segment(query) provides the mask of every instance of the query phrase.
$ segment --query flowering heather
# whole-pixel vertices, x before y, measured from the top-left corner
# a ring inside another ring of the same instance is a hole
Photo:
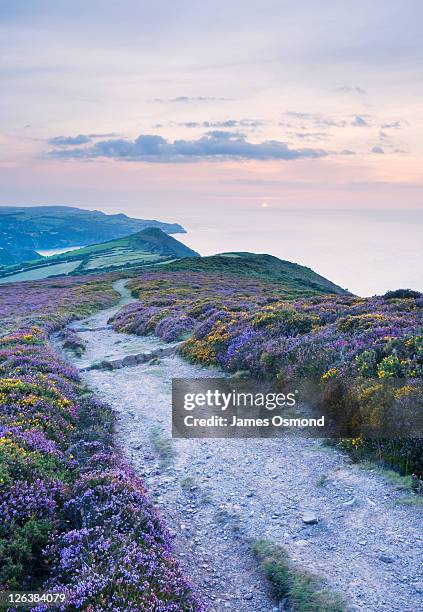
[[[388,406],[393,407],[397,415],[405,412],[410,404],[422,406],[423,348],[423,296],[415,292],[401,291],[374,298],[360,298],[348,295],[318,296],[290,300],[277,283],[251,278],[218,273],[161,272],[146,274],[128,283],[139,302],[122,309],[112,320],[115,330],[141,334],[153,333],[167,340],[185,339],[190,329],[191,334],[181,347],[182,354],[192,361],[206,365],[217,365],[229,372],[243,371],[253,377],[278,380],[281,384],[308,379],[318,384],[324,404],[344,412],[352,405],[359,420],[383,419]],[[384,461],[404,473],[416,472],[421,478],[423,472],[423,455],[421,440],[375,442],[360,437],[342,444],[357,457],[370,456]],[[398,384],[388,389],[386,381],[396,380]]]
[[[89,609],[180,611],[200,611],[205,608],[196,598],[171,553],[169,533],[148,498],[144,487],[114,447],[112,437],[113,417],[109,408],[98,401],[80,384],[77,371],[60,360],[48,345],[48,335],[72,319],[112,305],[117,296],[109,281],[91,277],[89,281],[75,278],[58,279],[2,286],[0,290],[0,554],[0,590],[59,590],[68,592],[66,610]],[[71,334],[64,337],[73,345],[80,345],[79,339]]]
[[[63,348],[70,350],[77,356],[82,356],[86,349],[86,345],[84,340],[71,328],[65,328],[61,330],[59,335]]]

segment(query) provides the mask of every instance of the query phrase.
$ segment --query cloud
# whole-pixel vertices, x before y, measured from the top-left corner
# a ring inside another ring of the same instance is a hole
[[[366,120],[362,117],[357,115],[351,123],[351,126],[356,127],[369,127],[369,125]]]
[[[342,85],[336,89],[336,91],[348,93],[356,93],[362,95],[367,95],[367,91],[361,87],[356,85]]]
[[[81,147],[69,149],[54,149],[48,153],[49,157],[75,159],[85,159],[108,158],[119,160],[151,162],[161,163],[190,162],[205,160],[290,160],[302,158],[320,158],[326,156],[327,152],[323,150],[309,148],[291,149],[286,143],[274,140],[269,140],[258,143],[247,142],[245,134],[216,130],[208,132],[200,138],[192,140],[176,140],[172,142],[158,135],[141,135],[134,140],[122,139],[110,139],[97,142],[87,147]]]
[[[344,128],[347,124],[347,122],[343,120],[337,121],[322,117],[318,119],[316,119],[316,125],[324,126],[329,127],[337,127]]]
[[[196,96],[190,97],[192,96],[180,96],[173,98],[154,98],[153,101],[160,103],[184,103],[195,102],[216,101],[222,101],[229,100],[228,98],[220,97]]]
[[[185,122],[178,124],[181,126],[189,128],[226,128],[243,127],[241,128],[250,127],[256,127],[264,125],[266,123],[264,121],[243,119],[239,120],[229,119],[228,120],[216,121],[209,121],[197,122],[193,121]]]
[[[386,123],[381,125],[381,128],[384,129],[401,129],[402,127],[401,123],[398,121],[394,121],[396,122]]]
[[[94,133],[88,134],[88,137],[92,139],[109,138],[116,137],[118,134],[115,132],[111,132],[109,133]]]
[[[310,120],[315,119],[319,117],[320,116],[312,113],[300,112],[292,111],[288,111],[284,114],[286,115],[293,118],[300,119],[305,120],[303,119]]]
[[[383,148],[379,146],[375,146],[372,148],[372,152],[376,154],[384,154],[385,152]]]
[[[288,134],[288,135],[292,137],[304,140],[312,140],[316,141],[321,140],[326,140],[330,137],[327,133],[321,132],[292,132]]]
[[[301,121],[306,123],[309,122],[318,127],[339,127],[343,128],[347,125],[347,121],[343,120],[336,120],[317,113],[311,113],[301,112],[289,111],[284,114],[293,119],[301,120]],[[280,125],[284,125],[287,127],[292,127],[292,125],[286,124],[281,123]]]
[[[67,137],[63,136],[54,137],[48,141],[50,145],[57,146],[71,146],[87,144],[92,141],[92,136],[90,135],[79,134],[79,135],[73,137],[68,135]]]

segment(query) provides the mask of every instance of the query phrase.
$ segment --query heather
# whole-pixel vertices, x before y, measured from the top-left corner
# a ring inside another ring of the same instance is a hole
[[[69,593],[66,609],[163,610],[202,610],[171,552],[169,535],[160,517],[150,502],[143,483],[137,478],[113,444],[113,416],[109,408],[100,402],[81,384],[77,371],[60,360],[48,343],[50,332],[60,329],[73,318],[87,316],[90,312],[113,305],[118,297],[108,278],[92,277],[89,281],[78,279],[58,279],[1,287],[0,388],[0,559],[0,588],[19,590],[57,589]],[[73,332],[64,332],[64,338],[71,348],[80,350],[80,342]]]
[[[421,409],[423,395],[421,382],[423,371],[423,297],[420,293],[402,290],[371,298],[362,298],[346,295],[318,295],[299,299],[277,283],[251,277],[220,273],[182,272],[147,273],[128,284],[139,301],[124,308],[112,319],[115,330],[138,334],[155,334],[167,341],[183,341],[179,351],[189,360],[206,365],[218,365],[225,371],[261,379],[277,380],[282,386],[294,381],[310,381],[318,388],[320,401],[333,410],[345,414],[357,424],[376,425],[388,419],[398,422],[413,410]],[[380,461],[404,474],[423,475],[423,457],[421,439],[378,439],[358,435],[341,441],[340,445],[356,459],[369,458]]]

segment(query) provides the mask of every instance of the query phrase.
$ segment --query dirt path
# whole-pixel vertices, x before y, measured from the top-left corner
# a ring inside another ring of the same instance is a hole
[[[153,364],[148,363],[112,371],[92,370],[81,372],[84,381],[116,410],[116,436],[130,461],[146,483],[174,536],[174,550],[182,565],[211,609],[254,612],[278,610],[249,550],[248,538],[268,537],[286,547],[299,566],[322,575],[331,587],[346,596],[354,610],[415,612],[423,608],[422,515],[418,508],[400,505],[396,502],[403,494],[379,476],[352,466],[343,454],[322,447],[318,440],[170,440],[171,377],[210,377],[217,372],[186,363],[177,356],[168,356]],[[116,307],[75,324],[88,345],[83,359],[67,357],[81,369],[103,358],[114,359],[167,346],[158,339],[117,334],[106,324]],[[301,517],[307,509],[316,514],[319,520],[317,525],[305,525]],[[115,286],[123,295],[119,308],[131,299],[121,280]]]

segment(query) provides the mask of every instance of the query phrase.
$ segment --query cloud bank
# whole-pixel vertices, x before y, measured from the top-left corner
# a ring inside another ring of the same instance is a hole
[[[226,101],[229,99],[224,97],[202,96],[179,96],[172,98],[154,98],[153,101],[160,103],[183,103],[196,102],[219,101]]]
[[[337,91],[347,93],[354,93],[362,95],[367,95],[367,91],[363,88],[357,85],[343,85],[339,87],[338,86]]]
[[[369,123],[362,117],[357,115],[351,123],[351,126],[356,127],[369,127]]]
[[[92,141],[92,136],[81,134],[75,136],[59,136],[52,138],[48,141],[50,145],[57,146],[67,146],[71,145],[72,146],[86,144]]]
[[[237,127],[246,128],[262,126],[265,122],[261,120],[257,120],[243,119],[238,120],[232,119],[226,119],[228,120],[216,121],[202,121],[204,122],[191,121],[185,122],[178,124],[184,127],[191,128],[232,128]]]
[[[119,160],[165,163],[183,162],[188,163],[205,160],[292,160],[302,158],[320,158],[326,156],[327,152],[321,149],[306,148],[292,149],[286,143],[274,140],[269,140],[258,143],[247,142],[245,134],[214,130],[208,132],[200,138],[192,140],[178,140],[170,141],[158,135],[141,135],[134,140],[122,139],[122,138],[103,140],[86,147],[60,148],[51,150],[48,155],[55,158],[76,159],[85,159],[108,158]]]

